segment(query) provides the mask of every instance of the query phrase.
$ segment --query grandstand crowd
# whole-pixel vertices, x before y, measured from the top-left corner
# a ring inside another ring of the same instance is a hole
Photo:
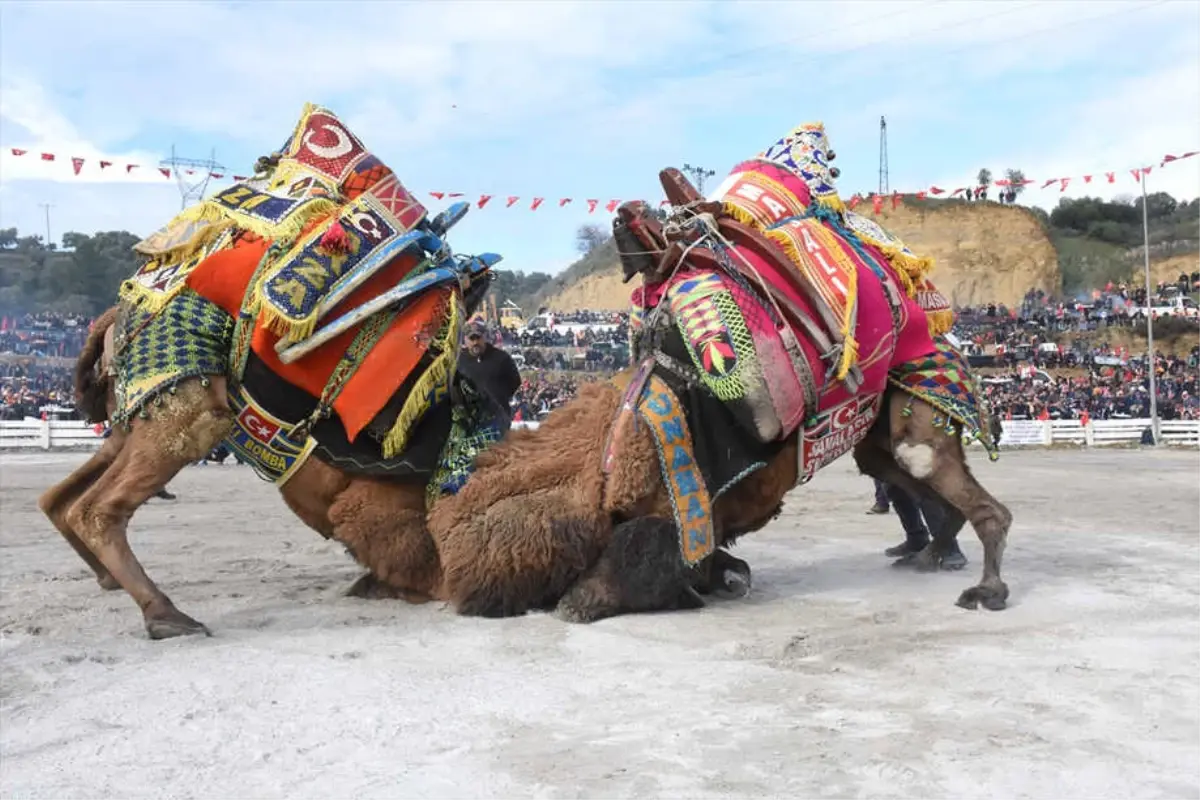
[[[998,305],[958,309],[954,333],[979,371],[984,391],[994,413],[1009,419],[1140,418],[1149,415],[1149,365],[1144,353],[1089,343],[1096,332],[1138,324],[1136,313],[1147,306],[1144,289],[1111,284],[1088,299],[1053,299],[1031,290],[1016,309]],[[581,383],[601,379],[629,364],[627,313],[580,311],[554,316],[553,326],[493,327],[491,336],[516,359],[524,380],[513,401],[515,420],[536,420],[574,396]],[[72,404],[72,371],[69,360],[79,355],[91,321],[74,315],[40,314],[0,318],[0,418],[13,419],[51,414],[67,418]],[[1158,410],[1163,419],[1200,419],[1200,346],[1181,356],[1158,352],[1153,367],[1157,381]],[[1161,284],[1151,299],[1151,307],[1194,290],[1200,275],[1180,276],[1179,284]],[[1180,318],[1182,324],[1197,327],[1195,318]]]

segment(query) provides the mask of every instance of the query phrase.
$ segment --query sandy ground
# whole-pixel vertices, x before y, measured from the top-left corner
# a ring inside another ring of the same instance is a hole
[[[339,594],[358,574],[346,555],[293,520],[272,488],[237,466],[190,467],[171,486],[180,500],[151,502],[134,520],[133,543],[149,572],[184,610],[210,625],[214,637],[148,642],[136,609],[124,593],[103,593],[37,510],[35,497],[82,455],[8,455],[0,459],[0,578],[0,794],[7,798],[653,797],[1200,798],[1200,455],[1192,452],[1006,452],[996,465],[974,455],[975,470],[1016,515],[1004,570],[1013,594],[1010,610],[967,612],[952,605],[960,590],[977,580],[981,547],[968,530],[963,538],[970,573],[923,576],[892,569],[880,551],[901,535],[897,518],[865,515],[873,487],[843,458],[793,495],[781,519],[738,549],[755,567],[755,591],[747,601],[712,604],[699,612],[621,618],[575,627],[543,614],[499,621],[458,618],[440,606],[351,600]]]

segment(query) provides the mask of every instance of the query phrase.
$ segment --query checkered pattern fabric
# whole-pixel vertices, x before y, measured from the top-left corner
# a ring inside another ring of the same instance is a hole
[[[965,358],[945,337],[937,336],[933,339],[936,350],[928,356],[895,367],[888,374],[889,383],[936,408],[952,420],[962,425],[966,436],[981,441],[990,453],[994,453],[994,445],[987,434],[989,430],[976,377],[970,372]]]
[[[146,405],[181,381],[194,377],[225,375],[234,319],[221,308],[189,289],[184,289],[157,313],[144,312],[132,304],[126,304],[119,315],[115,343],[118,352],[115,358],[117,410],[113,420],[114,424],[126,422],[134,415],[144,411]]]

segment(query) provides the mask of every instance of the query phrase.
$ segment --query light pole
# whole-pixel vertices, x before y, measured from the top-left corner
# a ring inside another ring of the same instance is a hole
[[[1148,361],[1151,428],[1155,447],[1159,444],[1160,428],[1157,410],[1157,401],[1153,328],[1153,303],[1151,293],[1151,279],[1148,225],[1148,208],[1146,188],[1146,169],[1140,171],[1140,181],[1142,193],[1144,248],[1145,306],[1144,311],[1146,319],[1148,346]]]
[[[705,178],[715,176],[715,171],[695,166],[685,163],[682,170],[692,176],[696,183],[697,192],[704,198],[704,192],[703,190]]]

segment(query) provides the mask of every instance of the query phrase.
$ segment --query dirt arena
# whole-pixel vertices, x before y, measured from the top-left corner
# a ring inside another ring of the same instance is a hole
[[[781,518],[737,550],[756,570],[753,596],[695,612],[617,618],[584,628],[541,614],[501,621],[458,618],[440,606],[352,600],[339,594],[358,574],[346,554],[295,521],[271,487],[235,465],[191,467],[172,483],[177,502],[153,501],[134,519],[132,541],[148,571],[184,611],[210,625],[214,637],[150,642],[129,597],[103,591],[35,507],[36,495],[84,458],[77,454],[0,455],[0,793],[6,798],[600,797],[1197,798],[1200,790],[1200,453],[1093,450],[1006,452],[995,465],[973,454],[977,474],[1016,516],[1003,571],[1013,594],[1007,612],[968,612],[953,605],[959,591],[978,580],[981,550],[969,528],[963,533],[968,572],[925,576],[890,568],[881,551],[902,536],[896,516],[867,516],[873,486],[843,458],[793,495]]]

